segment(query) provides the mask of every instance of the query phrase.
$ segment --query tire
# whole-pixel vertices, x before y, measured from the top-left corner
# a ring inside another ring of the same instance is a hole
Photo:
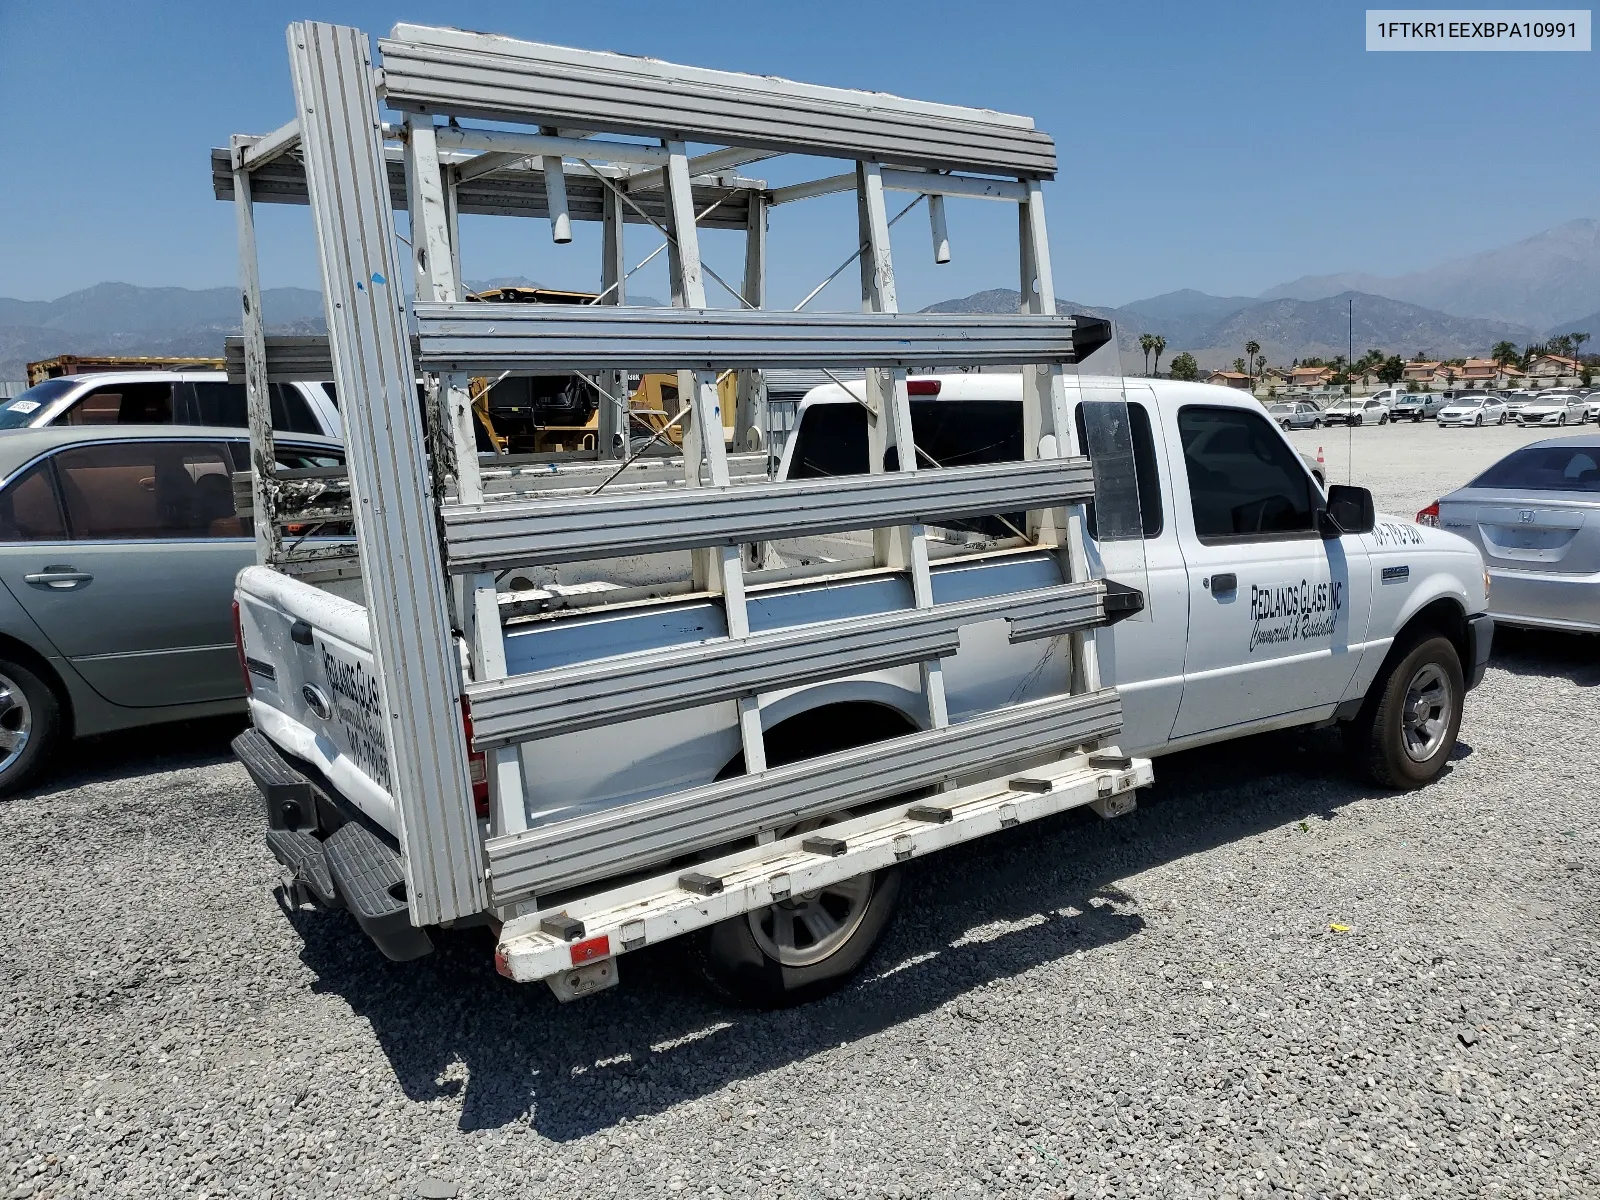
[[[1349,418],[1348,423],[1358,427],[1364,424],[1364,417],[1357,415]]]
[[[1420,788],[1436,779],[1451,756],[1459,731],[1465,687],[1459,657],[1452,641],[1440,635],[1426,632],[1413,641],[1408,650],[1390,658],[1370,689],[1358,715],[1342,728],[1346,751],[1357,773],[1378,786],[1400,790]]]
[[[900,869],[890,868],[843,882],[843,884],[720,922],[702,932],[695,944],[703,975],[715,990],[728,999],[747,1007],[778,1008],[808,1002],[834,991],[855,975],[870,957],[890,925],[900,890]],[[820,956],[815,946],[794,946],[817,916],[843,917],[850,927],[844,935],[828,934]],[[774,951],[792,959],[786,964]]]
[[[1419,414],[1412,417],[1413,423],[1421,423],[1423,419],[1423,415]]]
[[[1388,414],[1380,414],[1379,423],[1380,427],[1389,423],[1389,418]]]
[[[1496,423],[1498,426],[1505,426],[1507,419],[1506,414],[1502,413]]]
[[[870,958],[890,926],[900,890],[900,869],[891,867],[812,893],[806,893],[720,922],[699,932],[692,947],[706,982],[724,998],[746,1007],[777,1008],[804,1003],[824,996],[848,982]],[[913,727],[898,715],[889,717],[874,704],[852,704],[800,715],[768,731],[768,765],[778,766],[810,756],[859,746],[911,731]],[[718,774],[721,779],[743,772],[742,755]],[[802,832],[826,823],[812,819],[790,832]]]
[[[1481,412],[1476,418],[1474,423],[1475,427],[1482,427],[1484,423]]]
[[[28,667],[0,657],[0,796],[11,795],[31,785],[48,765],[63,728],[61,704],[54,690]]]

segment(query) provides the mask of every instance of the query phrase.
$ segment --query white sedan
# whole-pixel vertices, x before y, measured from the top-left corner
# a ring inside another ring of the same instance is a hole
[[[1504,425],[1509,415],[1506,402],[1497,395],[1483,396],[1457,396],[1438,412],[1437,418],[1439,426],[1482,426],[1488,424]]]
[[[1516,415],[1520,425],[1541,425],[1564,426],[1571,424],[1582,425],[1586,419],[1587,405],[1584,398],[1574,393],[1549,393],[1536,397],[1526,403]]]

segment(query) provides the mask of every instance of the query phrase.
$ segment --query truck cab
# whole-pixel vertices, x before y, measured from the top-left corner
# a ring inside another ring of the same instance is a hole
[[[1481,557],[1467,541],[1402,519],[1376,516],[1332,537],[1323,514],[1346,490],[1335,485],[1326,499],[1300,456],[1260,406],[1222,387],[1165,380],[1067,380],[1069,400],[1080,435],[1084,427],[1081,398],[1125,394],[1138,483],[1142,560],[1117,546],[1117,561],[1135,564],[1120,580],[1144,592],[1142,613],[1096,631],[1102,669],[1124,698],[1124,750],[1152,756],[1267,730],[1354,718],[1393,648],[1422,627],[1441,630],[1457,651],[1466,688],[1481,679],[1492,629]],[[944,466],[1022,457],[1021,382],[1015,374],[922,376],[912,380],[912,418],[920,449]],[[780,461],[779,478],[801,478],[866,470],[865,411],[836,383],[807,393]],[[1091,548],[1101,551],[1090,515]],[[1003,535],[991,522],[978,533]]]

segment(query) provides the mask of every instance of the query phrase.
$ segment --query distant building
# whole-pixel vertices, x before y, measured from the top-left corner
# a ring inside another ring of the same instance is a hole
[[[1402,383],[1432,384],[1435,373],[1443,364],[1437,361],[1413,361],[1405,364],[1401,379]]]
[[[1206,382],[1213,385],[1225,386],[1242,390],[1249,390],[1252,385],[1251,377],[1247,374],[1242,372],[1218,370],[1211,373],[1207,378]]]
[[[1552,354],[1542,354],[1534,357],[1527,366],[1526,373],[1529,382],[1538,386],[1550,386],[1566,382],[1578,382],[1580,365],[1576,359]]]
[[[1291,370],[1289,377],[1290,386],[1306,390],[1324,388],[1329,385],[1335,373],[1333,368],[1325,366],[1300,366]]]

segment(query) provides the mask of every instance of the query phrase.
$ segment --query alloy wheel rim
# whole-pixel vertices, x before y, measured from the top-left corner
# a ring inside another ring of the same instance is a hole
[[[31,736],[32,728],[31,706],[22,690],[15,681],[6,675],[0,674],[0,774],[9,769],[24,752]]]
[[[1425,663],[1415,672],[1407,686],[1402,713],[1402,742],[1407,755],[1413,762],[1426,762],[1438,752],[1446,737],[1453,714],[1453,700],[1449,679],[1437,663]]]
[[[826,959],[848,941],[864,920],[873,889],[871,876],[859,876],[798,895],[746,914],[750,929],[758,945],[765,955],[786,967],[806,967]]]

